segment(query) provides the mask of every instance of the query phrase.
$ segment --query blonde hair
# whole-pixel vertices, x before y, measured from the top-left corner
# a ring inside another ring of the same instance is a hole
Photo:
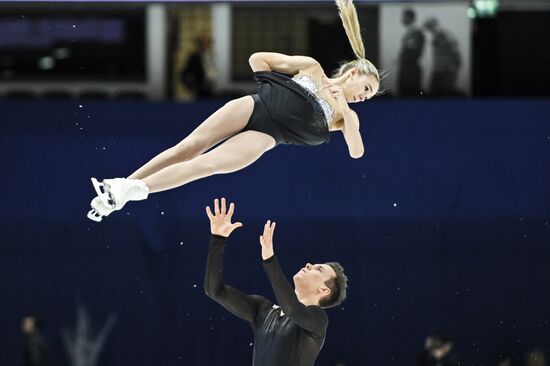
[[[365,58],[365,47],[361,36],[361,32],[356,9],[352,0],[335,0],[343,26],[351,46],[357,58],[356,60],[343,62],[333,76],[339,77],[349,70],[355,67],[363,74],[371,74],[375,76],[378,81],[380,81],[380,76],[377,69],[370,61]]]

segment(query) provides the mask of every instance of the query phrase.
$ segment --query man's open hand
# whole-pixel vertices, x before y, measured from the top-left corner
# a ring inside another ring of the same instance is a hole
[[[218,198],[214,200],[214,215],[208,205],[206,208],[206,212],[208,217],[210,221],[211,233],[215,235],[219,235],[224,237],[228,237],[235,229],[241,227],[242,223],[239,222],[231,223],[232,215],[233,215],[235,206],[234,203],[230,203],[228,212],[226,206],[226,202],[225,198],[221,198],[221,209],[220,207]]]

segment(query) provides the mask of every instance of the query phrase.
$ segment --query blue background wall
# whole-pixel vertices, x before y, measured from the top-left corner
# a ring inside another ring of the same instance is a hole
[[[247,169],[230,175],[216,176],[130,204],[98,225],[85,218],[93,191],[88,177],[125,176],[160,151],[178,142],[221,103],[171,104],[72,103],[1,103],[0,225],[1,237],[0,276],[0,345],[6,366],[16,363],[21,345],[19,326],[21,317],[32,311],[43,315],[54,364],[65,364],[60,335],[61,328],[74,325],[76,303],[86,304],[95,325],[99,327],[113,310],[119,318],[101,359],[100,365],[250,365],[252,335],[248,327],[203,294],[202,281],[210,228],[203,207],[222,194],[237,203],[236,217],[245,224],[233,236],[226,254],[226,281],[242,290],[273,297],[262,270],[257,238],[266,219],[278,221],[274,246],[289,277],[307,261],[339,260],[350,278],[349,298],[343,306],[329,311],[331,325],[317,365],[413,365],[426,335],[442,330],[453,336],[464,364],[485,364],[499,351],[525,352],[535,345],[550,350],[550,101],[503,101],[371,102],[358,106],[367,153],[361,160],[349,159],[342,137],[334,134],[329,145],[313,148],[281,146]]]

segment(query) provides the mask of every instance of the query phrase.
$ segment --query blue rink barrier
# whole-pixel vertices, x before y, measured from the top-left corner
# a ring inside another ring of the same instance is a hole
[[[262,269],[258,239],[266,219],[278,221],[274,247],[289,278],[307,262],[341,261],[350,279],[349,298],[342,306],[328,311],[330,321],[326,342],[316,364],[321,366],[348,365],[414,365],[427,335],[441,331],[451,335],[463,365],[486,363],[502,350],[522,354],[536,346],[550,351],[550,294],[550,100],[486,101],[373,101],[354,107],[360,116],[366,155],[358,160],[349,158],[342,136],[334,133],[329,144],[311,148],[280,146],[249,167],[234,174],[214,176],[171,191],[153,195],[145,202],[131,203],[99,224],[85,219],[93,193],[89,178],[126,176],[162,150],[176,144],[222,103],[217,101],[191,104],[22,102],[2,102],[0,205],[1,254],[0,259],[0,342],[7,365],[16,364],[22,344],[19,328],[21,317],[34,311],[44,317],[52,364],[65,364],[60,332],[63,327],[74,326],[76,304],[85,303],[97,328],[113,310],[119,319],[100,359],[100,365],[251,365],[253,335],[247,325],[205,296],[201,287],[210,229],[203,208],[222,195],[237,203],[236,218],[244,223],[227,244],[226,282],[245,291],[275,299]]]

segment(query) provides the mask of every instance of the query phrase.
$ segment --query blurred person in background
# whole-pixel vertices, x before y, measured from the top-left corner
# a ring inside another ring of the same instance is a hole
[[[27,366],[45,366],[47,363],[47,347],[46,342],[42,334],[43,326],[42,320],[32,314],[22,319],[21,328],[24,338],[24,343],[20,365]]]
[[[533,350],[529,352],[526,356],[526,361],[525,365],[528,366],[546,366],[546,358],[545,353],[541,349],[535,348]]]
[[[457,83],[459,71],[462,64],[462,60],[457,40],[447,31],[441,28],[439,22],[436,18],[430,18],[424,24],[425,29],[432,34],[433,58],[433,66],[430,81],[430,93],[434,96],[452,96],[464,94],[457,90]]]
[[[513,355],[508,353],[500,353],[496,358],[494,362],[493,361],[493,366],[516,366],[517,364]]]
[[[459,366],[458,357],[454,349],[454,344],[450,337],[443,335],[429,335],[425,342],[424,349],[419,356],[417,364],[419,366]]]
[[[420,61],[425,45],[425,36],[420,28],[415,24],[416,14],[414,10],[410,9],[405,9],[402,14],[402,24],[406,27],[406,31],[401,40],[401,48],[399,58],[398,85],[399,95],[404,97],[411,96],[419,96],[421,93],[422,70],[420,65]]]
[[[313,366],[323,345],[328,324],[328,318],[324,309],[338,306],[346,299],[347,278],[340,264],[336,262],[313,264],[308,263],[293,276],[294,289],[283,273],[273,249],[273,236],[276,222],[266,221],[263,233],[259,238],[264,269],[272,286],[278,305],[259,295],[248,295],[224,283],[223,274],[223,257],[226,244],[231,233],[243,224],[239,222],[231,223],[235,205],[232,202],[227,210],[226,200],[222,197],[221,204],[217,198],[214,202],[214,214],[208,206],[206,210],[210,222],[211,234],[204,285],[205,293],[235,315],[246,321],[252,327],[254,334],[253,365],[260,366]]]
[[[212,44],[211,37],[205,34],[203,34],[195,39],[195,49],[190,55],[181,73],[181,81],[192,94],[195,99],[207,98],[212,96],[215,73],[212,50]]]
[[[146,199],[150,193],[168,190],[211,175],[235,172],[251,164],[268,151],[281,144],[290,144],[306,146],[318,145],[329,141],[330,132],[342,131],[351,158],[359,158],[365,154],[358,115],[349,107],[349,103],[362,102],[376,95],[380,86],[380,76],[374,65],[365,58],[365,52],[355,7],[351,0],[337,0],[340,18],[357,59],[345,62],[330,79],[320,65],[314,58],[303,56],[290,56],[278,53],[260,52],[251,55],[249,62],[259,84],[257,94],[249,95],[229,102],[209,117],[186,138],[175,146],[159,154],[127,178],[105,179],[102,183],[92,177],[92,182],[98,196],[92,200],[88,218],[97,222],[116,210],[120,210],[127,202]]]

